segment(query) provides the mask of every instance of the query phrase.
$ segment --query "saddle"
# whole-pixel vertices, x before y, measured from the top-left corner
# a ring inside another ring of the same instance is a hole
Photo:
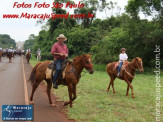
[[[73,63],[69,60],[64,60],[61,65],[61,69],[60,73],[56,82],[59,86],[60,85],[63,84],[61,85],[66,85],[65,80],[65,72],[67,68],[68,64]],[[55,73],[56,67],[56,61],[55,61],[53,62],[52,62],[48,65],[46,73],[46,79],[52,79]]]
[[[127,60],[124,64],[123,62],[122,69],[125,69],[128,65],[129,62]],[[119,63],[120,62],[116,62],[115,64],[115,68],[118,69]]]
[[[120,74],[119,78],[124,79],[123,76],[123,72],[128,65],[129,62],[124,62],[126,63],[123,63],[120,73]],[[116,70],[118,70],[119,64],[119,62],[116,62],[115,67]]]

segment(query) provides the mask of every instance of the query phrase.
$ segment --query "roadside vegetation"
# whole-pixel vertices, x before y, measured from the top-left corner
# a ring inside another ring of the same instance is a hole
[[[6,34],[0,34],[0,47],[2,47],[4,49],[12,47],[15,48],[16,47],[16,43],[15,40],[10,37],[10,35]]]

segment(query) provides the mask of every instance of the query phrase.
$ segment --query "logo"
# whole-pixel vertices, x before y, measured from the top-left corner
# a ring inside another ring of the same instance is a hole
[[[32,121],[33,119],[33,106],[31,105],[2,105],[2,120],[7,121]]]

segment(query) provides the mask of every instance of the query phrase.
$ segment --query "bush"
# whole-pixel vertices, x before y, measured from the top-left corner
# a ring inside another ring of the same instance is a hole
[[[42,53],[41,56],[41,60],[53,60],[53,57],[50,52],[44,52],[46,53]]]

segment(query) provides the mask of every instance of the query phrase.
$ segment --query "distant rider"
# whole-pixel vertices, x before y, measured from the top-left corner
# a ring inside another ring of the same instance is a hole
[[[39,48],[37,51],[37,61],[40,61],[41,59],[41,50]]]
[[[11,46],[8,51],[8,55],[9,57],[9,53],[13,53],[13,50]]]
[[[30,53],[28,54],[30,54],[30,58],[32,58],[31,50],[29,48],[26,50],[26,54]]]
[[[37,57],[40,53],[41,56],[41,50],[39,48],[37,51]]]

